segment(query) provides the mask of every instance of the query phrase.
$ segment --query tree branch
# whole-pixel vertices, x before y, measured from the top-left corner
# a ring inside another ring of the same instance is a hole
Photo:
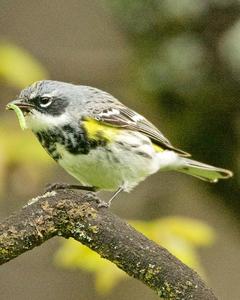
[[[217,299],[211,291],[196,273],[173,256],[165,249],[161,247],[138,232],[125,222],[113,214],[109,209],[103,208],[98,208],[97,199],[91,194],[78,193],[74,191],[59,191],[47,193],[32,200],[18,212],[12,215],[0,224],[0,265],[43,243],[54,236],[62,236],[66,238],[72,237],[97,252],[103,257],[111,261],[128,274],[140,280],[151,288],[156,291],[158,295],[164,299],[185,300],[191,299],[204,300]]]

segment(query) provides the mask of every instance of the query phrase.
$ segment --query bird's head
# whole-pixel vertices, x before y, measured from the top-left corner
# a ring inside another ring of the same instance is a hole
[[[72,121],[71,119],[71,115],[73,103],[76,98],[76,92],[77,86],[72,84],[62,82],[47,80],[42,80],[44,81],[39,81],[22,90],[18,98],[9,103],[7,106],[8,109],[13,109],[17,107],[17,110],[21,113],[22,111],[22,119],[25,123],[26,127],[35,131],[49,128],[55,126],[63,126]]]

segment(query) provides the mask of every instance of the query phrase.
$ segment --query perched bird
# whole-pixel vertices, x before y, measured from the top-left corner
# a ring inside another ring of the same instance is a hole
[[[142,116],[124,105],[111,95],[96,88],[49,80],[44,80],[37,82],[22,90],[17,100],[12,101],[8,107],[14,106],[21,110],[24,117],[27,128],[31,129],[51,157],[82,184],[84,189],[95,190],[103,190],[116,191],[108,203],[121,191],[129,192],[139,183],[152,174],[158,171],[178,171],[211,182],[216,182],[220,179],[225,179],[233,176],[231,171],[212,166],[190,159],[189,154],[173,146],[155,126]]]

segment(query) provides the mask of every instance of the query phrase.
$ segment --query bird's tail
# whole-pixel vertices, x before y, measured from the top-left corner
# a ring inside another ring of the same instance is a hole
[[[233,176],[233,173],[230,171],[225,169],[219,168],[206,164],[193,160],[186,158],[182,157],[183,166],[177,170],[179,171],[186,174],[196,177],[205,181],[214,182],[216,182],[220,179],[225,179],[229,178]]]

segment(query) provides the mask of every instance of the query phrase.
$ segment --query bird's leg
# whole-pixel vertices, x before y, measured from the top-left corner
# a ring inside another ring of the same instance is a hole
[[[119,194],[120,193],[123,191],[123,187],[119,187],[114,193],[108,202],[105,202],[101,201],[98,205],[98,207],[110,207],[110,206],[112,202]]]
[[[55,183],[51,184],[48,184],[45,189],[47,193],[55,190],[59,190],[72,189],[83,190],[91,192],[96,192],[97,190],[97,188],[93,186],[87,186],[75,185],[64,183]]]

